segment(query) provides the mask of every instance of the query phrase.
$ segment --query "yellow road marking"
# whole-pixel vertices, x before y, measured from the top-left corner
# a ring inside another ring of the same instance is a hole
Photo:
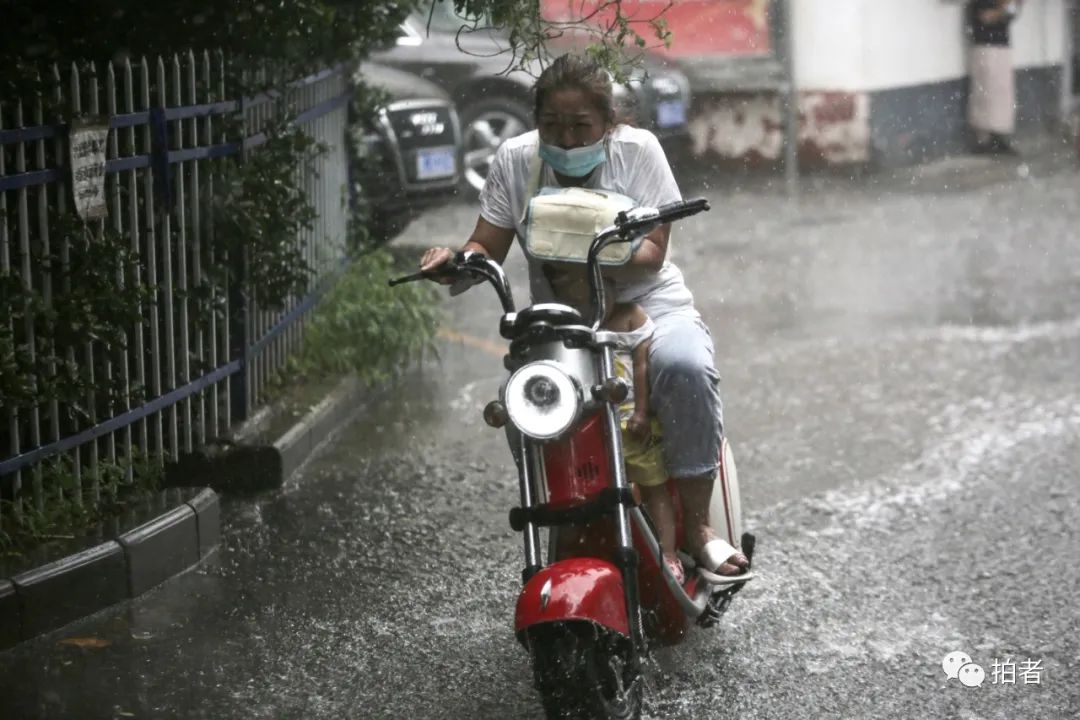
[[[487,339],[464,333],[443,327],[438,330],[437,337],[452,342],[456,342],[469,347],[480,350],[486,353],[500,358],[504,356],[507,350],[506,346]]]
[[[111,642],[101,638],[91,636],[89,637],[71,637],[60,640],[58,644],[76,647],[86,649],[102,649],[110,646]]]

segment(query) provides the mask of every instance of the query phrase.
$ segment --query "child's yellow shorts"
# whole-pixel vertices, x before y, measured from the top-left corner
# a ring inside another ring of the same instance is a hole
[[[662,441],[658,420],[651,418],[652,434],[647,443],[643,443],[634,438],[627,430],[627,423],[624,419],[621,423],[624,457],[628,481],[640,486],[651,487],[663,485],[667,479],[667,475],[664,465],[662,454]]]

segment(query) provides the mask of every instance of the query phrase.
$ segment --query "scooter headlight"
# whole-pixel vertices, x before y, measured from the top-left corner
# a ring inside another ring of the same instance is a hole
[[[578,383],[557,364],[551,361],[538,361],[521,367],[510,377],[504,393],[506,410],[511,421],[520,432],[535,439],[544,440],[555,438],[570,428],[577,417],[584,401]]]

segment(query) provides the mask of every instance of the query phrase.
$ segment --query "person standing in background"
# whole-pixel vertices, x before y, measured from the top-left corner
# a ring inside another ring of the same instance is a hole
[[[970,68],[970,84],[968,104],[968,121],[974,136],[973,153],[1017,154],[1010,139],[1015,129],[1015,84],[1010,41],[1010,26],[1017,13],[1017,2],[1013,0],[969,0],[967,7],[967,29],[971,41]]]

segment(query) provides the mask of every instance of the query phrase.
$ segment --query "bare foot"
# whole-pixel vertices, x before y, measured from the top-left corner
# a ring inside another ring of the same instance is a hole
[[[699,529],[698,536],[699,543],[696,548],[691,548],[691,555],[706,569],[718,575],[736,575],[746,571],[749,565],[749,560],[743,553],[737,550],[726,557],[718,557],[718,552],[723,552],[720,548],[720,543],[731,547],[728,543],[717,537],[711,527],[706,526]],[[709,542],[718,541],[714,546],[709,547]]]
[[[742,552],[736,552],[717,568],[716,574],[721,575],[736,575],[746,571],[749,565],[749,560]]]

